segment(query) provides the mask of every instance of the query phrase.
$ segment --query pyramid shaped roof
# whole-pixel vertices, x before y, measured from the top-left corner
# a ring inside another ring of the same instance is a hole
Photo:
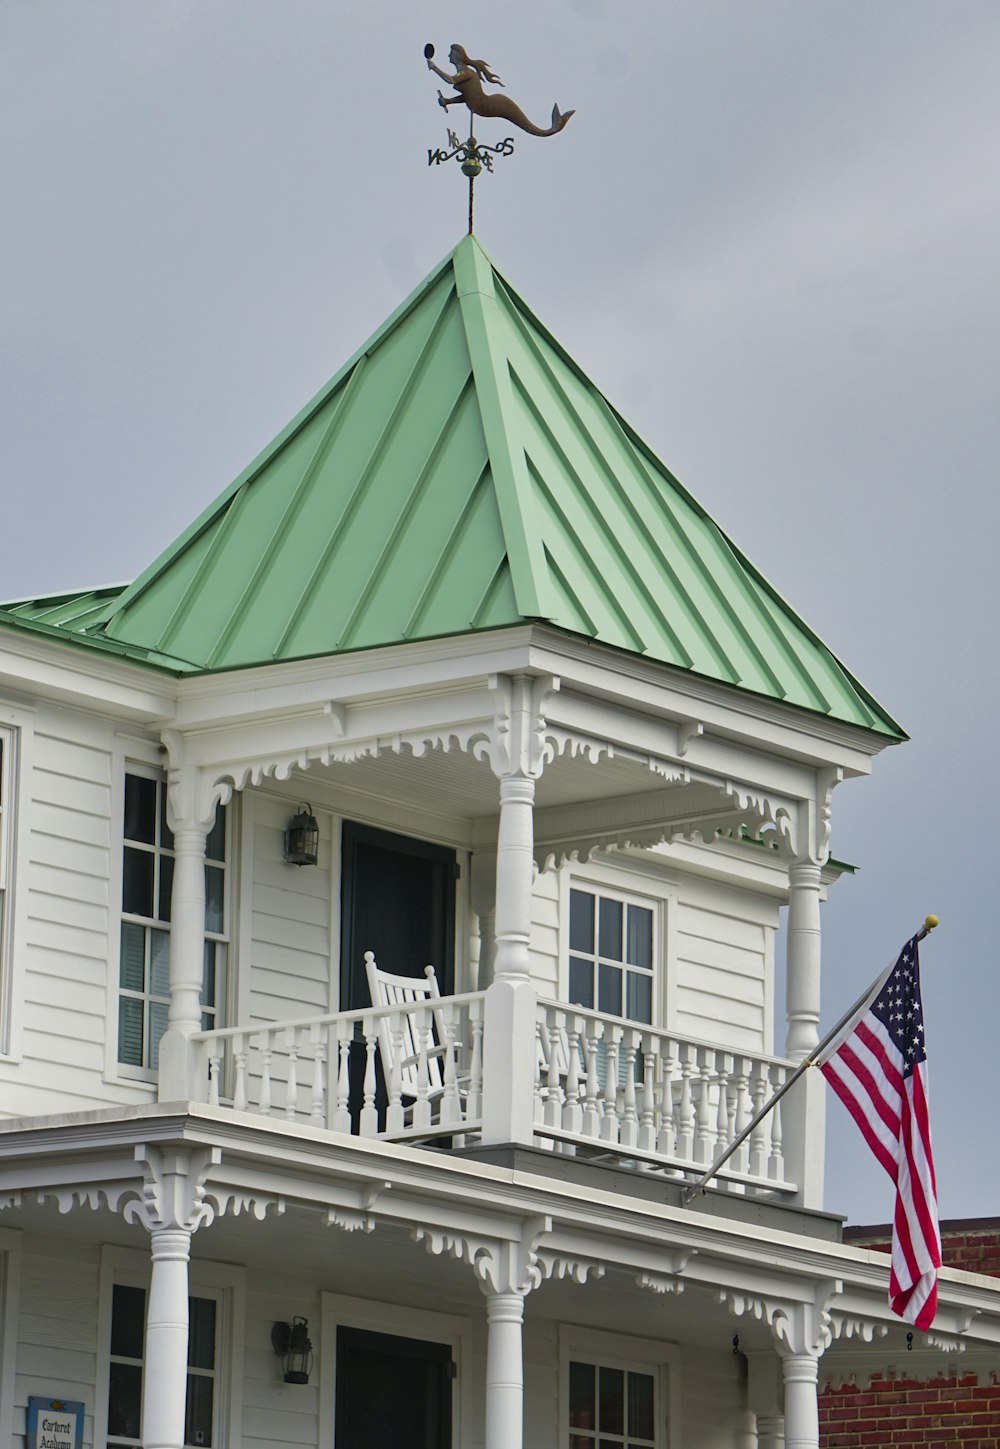
[[[539,621],[576,635],[898,739],[902,731],[743,556],[640,439],[507,284],[474,237],[466,237],[253,463],[133,584],[111,598],[84,630],[184,670],[216,671]]]

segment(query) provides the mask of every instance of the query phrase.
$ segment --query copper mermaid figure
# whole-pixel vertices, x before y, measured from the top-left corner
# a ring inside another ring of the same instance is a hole
[[[502,118],[535,136],[551,136],[562,130],[575,112],[571,110],[562,113],[555,104],[552,113],[552,123],[550,129],[542,129],[530,121],[518,105],[509,97],[486,93],[483,88],[483,80],[500,86],[504,84],[484,60],[471,58],[462,46],[453,43],[449,52],[449,62],[456,67],[456,74],[450,75],[433,63],[431,55],[427,55],[427,64],[443,81],[457,90],[460,94],[447,98],[439,91],[439,103],[444,107],[464,103],[475,116]]]

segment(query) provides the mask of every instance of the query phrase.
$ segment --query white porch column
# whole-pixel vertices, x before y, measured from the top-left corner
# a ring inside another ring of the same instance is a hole
[[[201,1029],[201,995],[204,971],[205,861],[207,830],[187,821],[173,825],[175,855],[171,907],[169,982],[170,988],[169,1024],[159,1047],[159,1099],[166,1101],[200,1099],[206,1091],[197,1074],[190,1036]]]
[[[787,1020],[786,1055],[797,1063],[809,1055],[819,1042],[821,972],[820,967],[820,866],[812,859],[799,858],[789,866],[789,899],[787,928],[786,1013]],[[807,1208],[822,1209],[825,1154],[826,1088],[821,1073],[809,1069],[798,1081],[781,1105],[787,1177],[798,1185],[797,1202]]]
[[[786,1055],[796,1061],[804,1059],[819,1041],[821,937],[820,918],[820,866],[811,860],[799,859],[789,866],[789,897],[787,931],[786,1013],[787,1019]]]
[[[189,1290],[188,1271],[192,1233],[203,1223],[211,1221],[215,1213],[205,1200],[205,1184],[210,1168],[222,1158],[218,1148],[174,1149],[144,1145],[136,1148],[136,1156],[143,1164],[143,1191],[139,1200],[125,1204],[125,1217],[142,1223],[151,1235],[151,1283],[147,1302],[143,1391],[142,1438],[145,1449],[183,1449],[186,1399],[189,1325],[188,1300]]]
[[[522,1336],[524,1296],[517,1292],[500,1292],[487,1295],[487,1319],[488,1329],[486,1379],[486,1418],[485,1449],[523,1449],[523,1355]]]
[[[201,995],[204,971],[205,918],[205,860],[207,836],[215,820],[216,798],[213,782],[197,767],[184,762],[185,741],[178,731],[164,730],[162,736],[170,762],[167,787],[167,821],[174,838],[174,871],[172,888],[169,977],[170,999],[168,1026],[159,1047],[159,1100],[207,1100],[207,1068],[190,1037],[201,1030]]]
[[[189,1323],[188,1318],[188,1268],[192,1233],[190,1229],[175,1227],[152,1230],[152,1270],[147,1313],[142,1432],[144,1449],[183,1449],[184,1437]]]
[[[784,1449],[783,1378],[778,1356],[772,1349],[752,1350],[747,1355],[748,1374],[747,1387],[747,1401],[756,1421],[756,1442],[759,1449]]]
[[[818,1391],[818,1357],[809,1351],[785,1355],[782,1362],[785,1391],[785,1426],[784,1443],[785,1449],[819,1449]]]
[[[783,1415],[776,1413],[758,1415],[756,1419],[758,1449],[785,1449],[785,1421]]]
[[[544,748],[543,702],[557,682],[549,677],[499,677],[492,684],[499,703],[491,749],[492,766],[499,779],[500,808],[496,865],[496,948],[493,977],[486,994],[484,1012],[483,1123],[483,1144],[532,1143],[534,1134],[533,1095],[537,994],[530,976],[531,905],[534,874],[533,817],[535,782],[543,767]]]
[[[495,852],[475,851],[471,861],[471,904],[478,920],[478,973],[474,989],[485,990],[491,983],[494,976],[496,949],[496,915],[497,857]]]

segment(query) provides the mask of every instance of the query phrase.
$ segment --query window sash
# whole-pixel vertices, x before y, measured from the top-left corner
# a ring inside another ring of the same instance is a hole
[[[141,1429],[145,1378],[145,1318],[148,1302],[148,1287],[133,1280],[116,1277],[113,1284],[108,1347],[108,1392],[107,1423],[103,1427],[107,1449],[142,1449]],[[212,1304],[211,1364],[191,1364],[192,1349],[206,1344],[200,1335],[196,1342],[189,1339],[184,1444],[192,1449],[207,1449],[211,1446],[219,1446],[220,1380],[219,1361],[224,1295],[220,1290],[201,1288],[189,1295],[189,1321],[193,1326],[200,1312],[196,1304]],[[116,1331],[115,1309],[126,1300],[116,1293],[117,1288],[142,1293],[140,1355],[112,1352]],[[110,1431],[115,1416],[131,1411],[136,1427],[136,1434]],[[204,1437],[204,1425],[192,1430],[193,1411],[199,1409],[204,1413],[206,1395],[209,1407],[208,1437]],[[115,1390],[129,1385],[135,1394],[134,1401],[124,1406],[115,1396]],[[116,1373],[116,1368],[131,1371],[124,1374]],[[101,1428],[95,1425],[95,1438]]]
[[[655,904],[598,886],[579,883],[570,885],[568,938],[567,1001],[585,1008],[649,1025],[654,1023],[656,1004],[657,916]]]

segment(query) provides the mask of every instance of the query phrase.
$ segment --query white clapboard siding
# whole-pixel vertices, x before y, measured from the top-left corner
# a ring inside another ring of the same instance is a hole
[[[759,1051],[766,1049],[770,931],[762,920],[748,919],[749,906],[740,893],[726,893],[718,887],[699,882],[685,882],[676,909],[676,923],[673,935],[673,960],[668,963],[673,1007],[672,1030],[735,1048]]]
[[[538,873],[535,879],[532,898],[530,955],[532,975],[538,988],[543,994],[554,995],[558,991],[559,975],[559,951],[560,873],[556,869]]]
[[[23,1443],[28,1395],[44,1392],[44,1385],[57,1385],[59,1393],[69,1399],[87,1404],[83,1441],[87,1449],[93,1444],[93,1409],[96,1372],[99,1277],[98,1246],[66,1238],[42,1238],[27,1235],[22,1247],[19,1329],[15,1383],[14,1443]]]
[[[293,808],[284,800],[258,794],[248,804],[253,812],[253,839],[251,919],[251,942],[240,946],[240,959],[250,961],[250,1018],[253,1022],[280,1020],[325,1013],[331,1009],[332,958],[340,953],[331,949],[331,817],[321,811],[317,816],[320,826],[319,861],[317,867],[297,868],[284,863],[283,838]]]
[[[81,1104],[110,1100],[105,1078],[109,946],[112,923],[109,894],[113,846],[119,833],[112,819],[113,737],[112,726],[43,711],[32,744],[32,767],[21,817],[28,832],[26,868],[23,881],[26,896],[25,933],[21,948],[23,995],[23,1061],[14,1093],[5,1093],[5,1106],[14,1111],[13,1100],[31,1085],[34,1112],[57,1108],[47,1089],[56,1081],[63,1097]]]
[[[251,1270],[247,1286],[243,1376],[243,1449],[281,1449],[287,1445],[315,1446],[318,1442],[320,1374],[320,1357],[325,1348],[320,1341],[320,1309],[317,1295],[305,1296],[298,1280],[284,1278],[279,1291],[274,1289],[275,1274]],[[316,1369],[308,1386],[299,1386],[291,1393],[282,1382],[280,1362],[270,1345],[271,1325],[276,1321],[289,1322],[296,1315],[308,1318],[310,1335],[316,1355]]]

